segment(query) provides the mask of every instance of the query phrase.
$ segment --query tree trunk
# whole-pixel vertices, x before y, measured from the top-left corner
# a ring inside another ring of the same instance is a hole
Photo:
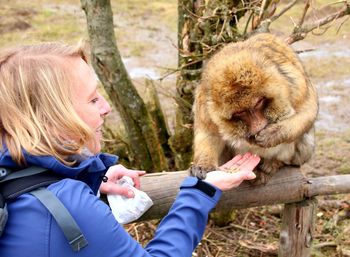
[[[150,171],[158,171],[167,170],[167,163],[154,126],[142,98],[140,97],[130,79],[122,61],[119,51],[116,44],[116,40],[113,28],[113,16],[109,0],[81,0],[83,10],[85,11],[87,22],[92,54],[92,62],[96,72],[112,102],[116,107],[121,116],[128,135],[128,139],[130,146],[131,159],[133,166]]]
[[[202,1],[190,0],[178,0],[178,47],[179,51],[178,56],[178,65],[180,69],[180,73],[177,79],[176,88],[177,90],[175,99],[177,103],[175,133],[170,140],[170,145],[175,155],[175,165],[178,170],[188,169],[192,156],[193,131],[192,126],[193,122],[192,113],[193,95],[196,84],[199,80],[201,72],[202,62],[200,58],[202,51],[199,41],[199,37],[198,32],[195,28],[195,21],[192,16],[192,14],[198,14],[199,11],[197,7]]]
[[[171,169],[175,169],[174,162],[173,154],[169,145],[169,141],[170,135],[167,120],[162,110],[160,103],[159,97],[155,86],[152,80],[145,79],[146,89],[146,105],[148,110],[155,125],[160,143],[168,162],[168,167]]]

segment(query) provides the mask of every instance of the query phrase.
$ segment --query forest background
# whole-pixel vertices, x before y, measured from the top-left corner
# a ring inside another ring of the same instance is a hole
[[[301,51],[299,55],[312,81],[319,91],[320,110],[316,125],[316,149],[314,157],[302,167],[302,173],[311,177],[340,174],[350,174],[350,93],[350,20],[345,17],[307,35],[306,39],[292,44],[293,49]],[[178,58],[177,39],[178,13],[176,0],[159,0],[155,1],[139,0],[111,0],[114,17],[114,28],[120,53],[129,75],[141,96],[146,97],[152,84],[156,87],[161,105],[171,133],[175,129],[176,91],[176,73]],[[0,0],[0,47],[22,43],[26,44],[47,41],[61,41],[73,44],[82,38],[88,38],[85,14],[79,0]],[[219,226],[210,220],[205,237],[192,256],[277,256],[281,206],[268,206],[235,211],[224,226]],[[338,195],[319,198],[320,206],[317,216],[316,236],[313,249],[313,256],[350,256],[350,195]],[[291,33],[294,23],[303,11],[304,1],[301,1],[271,25],[271,32],[285,38]],[[127,225],[126,229],[138,240],[144,244],[151,238],[158,220]],[[312,2],[312,7],[307,19],[322,18],[340,8],[333,1],[320,0]],[[116,110],[109,117],[106,135],[111,138],[124,127]],[[114,153],[123,142],[122,135],[119,142],[111,141],[106,143],[105,150]]]

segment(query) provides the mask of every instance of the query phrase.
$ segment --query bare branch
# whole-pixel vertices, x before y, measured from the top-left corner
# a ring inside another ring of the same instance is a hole
[[[260,11],[258,19],[260,22],[263,18],[263,16],[268,6],[267,1],[268,0],[263,0],[260,8]]]
[[[286,12],[290,9],[296,4],[298,0],[294,0],[291,2],[282,9],[279,13],[275,15],[270,18],[271,22],[275,21],[276,20],[280,17]]]
[[[299,24],[298,22],[298,27],[302,27],[303,24],[308,10],[310,6],[310,0],[307,0],[305,4],[302,16],[300,19]]]
[[[304,25],[305,26],[301,27],[296,26],[294,29],[293,33],[289,36],[287,37],[285,41],[289,44],[291,44],[297,41],[304,39],[308,33],[327,24],[347,15],[350,15],[350,5],[349,3],[345,3],[344,7],[338,11],[334,13],[329,15],[326,17],[322,19],[320,19],[313,23]]]
[[[267,32],[269,31],[269,27],[272,22],[276,20],[280,17],[286,12],[290,9],[296,4],[298,0],[294,0],[283,8],[278,14],[274,15],[269,18],[264,19],[266,20],[261,21],[259,16],[259,24],[255,30],[261,32]]]

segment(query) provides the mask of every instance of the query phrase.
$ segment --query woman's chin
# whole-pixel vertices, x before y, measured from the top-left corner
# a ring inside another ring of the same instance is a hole
[[[97,143],[92,143],[88,145],[87,146],[88,150],[93,154],[97,154],[100,153],[101,149],[101,143],[99,142]]]

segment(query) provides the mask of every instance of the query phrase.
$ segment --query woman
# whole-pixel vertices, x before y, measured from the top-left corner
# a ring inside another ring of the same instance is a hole
[[[0,239],[0,257],[81,256],[127,256],[131,257],[148,256],[174,256],[181,257],[190,256],[202,237],[210,210],[216,205],[223,190],[228,190],[239,185],[244,180],[256,178],[252,170],[259,163],[259,157],[248,154],[235,157],[222,168],[240,167],[241,171],[231,174],[221,171],[209,172],[203,183],[192,177],[186,178],[182,184],[181,189],[168,215],[164,217],[157,230],[154,239],[144,248],[133,239],[114,218],[109,207],[96,196],[99,188],[104,193],[124,194],[132,197],[128,192],[116,186],[114,182],[124,175],[132,177],[138,188],[139,178],[145,172],[129,170],[120,165],[113,165],[118,161],[116,156],[100,153],[102,136],[101,132],[104,118],[111,110],[109,105],[97,90],[97,79],[82,49],[55,43],[19,47],[0,52],[0,121],[1,145],[0,166],[17,170],[33,165],[43,167],[65,178],[47,187],[64,205],[77,223],[88,242],[87,246],[76,252],[72,251],[65,237],[50,213],[33,195],[26,193],[18,197],[15,201],[8,203],[9,218],[4,233]],[[109,180],[101,185],[103,175]],[[211,196],[206,193],[207,189],[211,191]]]

